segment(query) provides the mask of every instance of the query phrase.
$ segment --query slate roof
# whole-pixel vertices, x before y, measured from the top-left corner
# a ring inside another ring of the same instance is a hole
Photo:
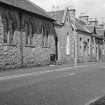
[[[91,33],[85,25],[86,25],[86,23],[82,21],[81,20],[76,18],[76,26],[77,30],[89,33]]]
[[[53,20],[47,13],[46,11],[35,4],[28,0],[0,0],[0,3],[6,4],[14,7],[19,8],[26,11],[36,14],[42,16],[46,18],[48,18],[52,20]]]
[[[101,38],[103,38],[105,31],[104,29],[96,29],[96,34],[97,32],[96,37]]]
[[[94,32],[94,28],[96,28],[92,25],[86,25],[87,29],[92,33]]]
[[[76,19],[77,22],[83,26],[87,24],[83,21],[79,19]]]
[[[105,31],[105,30],[101,28],[102,29],[97,28],[97,26],[90,25],[86,25],[86,26],[90,32],[94,33],[94,31],[96,31],[95,36],[97,38],[103,38]]]
[[[64,14],[65,11],[64,10],[60,10],[58,11],[54,11],[48,12],[49,15],[59,23],[62,23],[62,21]]]
[[[56,20],[56,23],[62,23],[64,18],[65,12],[65,10],[60,10],[58,11],[52,11],[47,13],[52,17],[52,18]],[[85,27],[86,23],[78,19],[75,19],[76,20],[76,28],[77,30],[85,32],[90,33],[88,29]],[[74,22],[74,19],[72,19],[71,18],[71,22],[72,26]]]

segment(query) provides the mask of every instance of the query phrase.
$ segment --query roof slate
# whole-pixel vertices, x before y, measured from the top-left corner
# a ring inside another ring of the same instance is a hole
[[[66,10],[60,10],[58,11],[54,11],[48,12],[49,15],[57,21],[57,23],[62,23],[65,11]],[[74,20],[76,20],[76,28],[77,30],[85,32],[90,33],[88,29],[85,27],[86,23],[78,19],[74,19],[75,18],[71,19],[71,23],[73,26]]]
[[[79,19],[76,19],[77,22],[83,26],[87,24],[83,21]]]
[[[105,30],[103,29],[99,29],[95,26],[91,25],[86,25],[86,26],[90,32],[91,31],[93,34],[94,32],[95,31],[96,31],[95,37],[98,38],[102,38],[104,36]],[[95,30],[94,29],[95,27]]]
[[[0,0],[0,2],[11,6],[19,8],[23,10],[25,10],[32,13],[42,16],[47,18],[52,19],[47,13],[46,11],[35,4],[28,0]]]
[[[92,25],[86,25],[87,29],[92,33],[94,32],[94,26]]]
[[[86,23],[82,21],[81,20],[76,18],[76,26],[77,30],[89,33],[91,33],[85,25],[86,25]]]
[[[65,11],[63,10],[59,10],[61,11],[52,11],[47,13],[54,19],[59,22],[63,22],[62,21],[64,14]]]
[[[96,29],[97,35],[96,33],[96,37],[101,37],[101,39],[104,35],[105,30],[103,29]]]

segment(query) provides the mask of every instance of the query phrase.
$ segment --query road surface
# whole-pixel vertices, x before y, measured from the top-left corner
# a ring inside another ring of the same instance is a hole
[[[91,64],[85,66],[85,65],[77,67],[73,67],[65,66],[61,68],[60,67],[58,68],[54,67],[54,69],[48,68],[43,68],[43,70],[39,71],[36,72],[36,71],[29,69],[28,72],[22,72],[18,73],[13,72],[1,73],[0,76],[0,105],[88,105],[86,104],[104,95],[105,93],[105,64]]]

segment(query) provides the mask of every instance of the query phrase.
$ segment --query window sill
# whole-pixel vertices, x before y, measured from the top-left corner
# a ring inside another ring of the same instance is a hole
[[[3,46],[8,46],[17,47],[17,44],[15,44],[3,43]]]
[[[33,45],[25,45],[25,47],[35,48],[35,46]]]
[[[42,48],[51,48],[48,46],[42,46]]]

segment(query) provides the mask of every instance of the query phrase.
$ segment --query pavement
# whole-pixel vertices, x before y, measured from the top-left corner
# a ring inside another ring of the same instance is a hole
[[[23,69],[12,71],[0,72],[0,105],[88,105],[88,103],[93,101],[105,95],[105,63],[93,63],[91,64],[85,64],[79,65],[76,67],[68,65],[60,65],[49,67],[33,68]]]

